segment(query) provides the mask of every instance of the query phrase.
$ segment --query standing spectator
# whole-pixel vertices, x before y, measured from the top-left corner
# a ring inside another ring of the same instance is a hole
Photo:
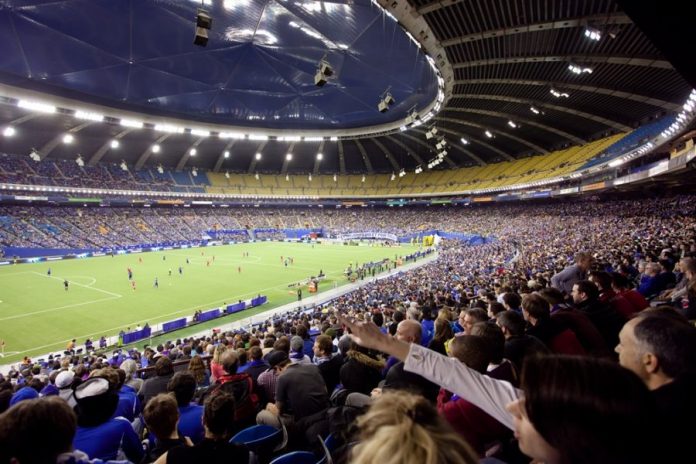
[[[562,271],[552,276],[551,281],[551,285],[569,295],[571,294],[574,284],[585,279],[588,271],[592,267],[593,258],[591,254],[587,252],[579,252],[575,254],[574,261],[575,264],[569,266]]]

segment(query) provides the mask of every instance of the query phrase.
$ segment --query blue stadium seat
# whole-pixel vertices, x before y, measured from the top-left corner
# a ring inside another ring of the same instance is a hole
[[[230,442],[246,446],[246,447],[255,452],[260,449],[273,449],[283,442],[283,434],[281,429],[277,429],[268,425],[255,425],[240,431],[230,439]]]

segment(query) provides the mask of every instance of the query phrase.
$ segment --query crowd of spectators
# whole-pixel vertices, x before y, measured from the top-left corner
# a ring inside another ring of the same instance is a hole
[[[0,454],[22,458],[18,423],[37,436],[47,436],[51,422],[35,424],[43,414],[64,415],[69,426],[55,452],[97,459],[124,457],[134,462],[178,462],[225,454],[247,461],[246,449],[226,442],[236,431],[255,422],[287,429],[290,449],[316,449],[318,435],[334,434],[358,445],[342,451],[356,462],[472,462],[493,456],[501,462],[596,463],[677,461],[691,454],[688,422],[696,411],[696,328],[688,320],[696,316],[696,197],[682,197],[598,202],[588,201],[441,209],[400,209],[318,212],[311,220],[337,231],[374,230],[409,231],[433,228],[480,234],[491,238],[479,246],[443,239],[436,260],[417,268],[368,283],[321,306],[302,308],[242,330],[175,340],[144,349],[78,356],[72,352],[35,363],[26,358],[0,384],[0,410],[9,409],[0,419]],[[219,211],[147,212],[158,219],[136,213],[123,219],[161,227],[176,227],[178,214],[196,216],[198,224],[209,224],[214,214],[222,221]],[[225,211],[240,227],[255,219],[241,212]],[[139,443],[144,437],[151,443],[144,449]]]

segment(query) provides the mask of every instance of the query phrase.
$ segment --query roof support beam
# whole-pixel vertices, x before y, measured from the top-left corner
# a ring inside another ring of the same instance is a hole
[[[453,69],[459,69],[508,64],[562,62],[562,63],[575,62],[585,64],[593,63],[598,64],[608,64],[630,66],[650,67],[664,69],[673,69],[672,64],[665,60],[629,57],[596,55],[585,55],[571,56],[554,55],[552,56],[505,57],[480,60],[474,60],[453,64]]]
[[[236,139],[233,139],[228,142],[219,156],[214,167],[213,172],[219,172],[220,169],[225,159],[225,152],[231,149],[237,141]]]
[[[249,174],[253,174],[255,171],[258,161],[256,158],[256,153],[258,153],[262,154],[263,150],[265,147],[268,141],[264,141],[259,144],[259,145],[254,155],[252,158],[248,171]]]
[[[135,165],[135,170],[140,170],[147,161],[153,152],[152,151],[152,147],[165,141],[171,134],[164,134],[157,138],[154,143],[149,146],[141,155],[138,159]]]
[[[346,170],[344,152],[342,141],[340,139],[336,142],[338,143],[339,163],[339,171],[341,175],[345,175],[346,174]]]
[[[371,174],[373,173],[373,169],[370,161],[365,149],[360,141],[361,140],[355,139],[354,141],[356,144],[361,154],[366,168],[368,173]]]
[[[506,132],[479,124],[468,121],[451,118],[441,117],[436,117],[437,120],[475,127],[479,129],[487,130],[492,129],[497,133],[505,137],[515,141],[528,147],[534,150],[540,154],[546,154],[550,152],[546,149],[514,135]]]
[[[453,82],[456,85],[497,84],[538,86],[559,88],[563,88],[616,97],[662,108],[672,111],[677,111],[681,109],[680,104],[667,101],[651,97],[609,88],[603,88],[590,85],[583,85],[567,83],[537,80],[507,79],[467,79]]]
[[[471,94],[454,94],[452,98],[465,98],[478,99],[509,102],[547,108],[573,115],[579,117],[594,121],[617,130],[625,132],[630,132],[632,128],[617,121],[610,120],[603,117],[559,105],[555,105],[535,100],[519,98],[501,95]]]
[[[281,174],[286,174],[288,166],[290,162],[291,161],[287,159],[287,155],[285,155],[283,160],[283,164],[281,170]],[[292,142],[289,146],[289,147],[286,153],[289,154],[293,154],[294,147],[296,142]]]
[[[415,160],[418,165],[423,164],[423,160],[418,154],[411,152],[407,145],[406,145],[402,142],[394,137],[390,136],[387,136],[387,138],[397,145],[405,150],[407,154]]]
[[[413,141],[418,144],[425,147],[428,152],[428,156],[430,156],[430,152],[432,151],[432,147],[422,140],[407,134],[408,133],[400,133],[399,135]],[[456,163],[448,157],[445,157],[445,162],[447,162],[450,167],[454,168],[458,167]]]
[[[402,168],[395,159],[390,151],[386,147],[383,143],[379,142],[376,138],[371,139],[371,141],[378,146],[378,147],[385,155],[389,161],[395,171],[402,169]]]
[[[202,137],[192,143],[182,155],[176,167],[176,171],[181,171],[191,156],[191,150],[196,148],[205,138]]]
[[[133,128],[129,128],[122,131],[115,136],[110,140],[106,142],[91,156],[88,162],[88,166],[94,166],[101,160],[104,155],[110,148],[112,140],[119,140],[129,133],[133,131]]]
[[[498,37],[560,29],[584,27],[590,25],[595,27],[603,25],[618,25],[633,24],[630,19],[624,12],[594,15],[571,19],[566,19],[550,22],[541,22],[507,28],[495,29],[467,35],[452,38],[441,42],[442,46],[446,47],[463,43],[467,43],[489,39]],[[459,2],[459,0],[444,0],[440,1],[435,1],[425,5],[418,9],[419,14],[425,14]]]
[[[50,154],[62,141],[64,135],[69,134],[74,134],[85,128],[95,123],[91,121],[87,121],[80,124],[69,129],[65,132],[59,134],[52,139],[41,148],[38,152],[41,160],[47,158]]]
[[[315,161],[313,169],[313,174],[315,175],[319,174],[320,165],[322,160],[319,159],[318,156],[315,156]],[[317,154],[322,153],[323,155],[323,150],[325,145],[325,141],[323,140],[322,140],[318,148]]]
[[[499,155],[506,160],[510,161],[514,161],[517,159],[503,151],[485,142],[480,139],[468,136],[468,140],[479,144],[494,152]],[[440,127],[438,130],[460,137],[464,135],[459,132],[446,128]],[[461,148],[460,144],[451,144],[451,146],[459,147],[464,151],[465,149]]]

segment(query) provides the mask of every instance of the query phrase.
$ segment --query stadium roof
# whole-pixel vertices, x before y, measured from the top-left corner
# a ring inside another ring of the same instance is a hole
[[[394,0],[297,1],[285,0],[62,0],[0,0],[0,126],[14,126],[15,136],[0,138],[0,151],[23,154],[35,149],[44,157],[74,158],[80,153],[87,162],[124,160],[131,165],[158,165],[249,172],[310,172],[319,173],[392,172],[424,166],[435,156],[441,136],[448,142],[446,162],[440,168],[485,164],[540,154],[632,129],[645,122],[678,110],[692,87],[614,1],[610,1]],[[193,45],[197,11],[202,6],[213,18],[207,47]],[[333,72],[321,88],[314,83],[323,60]],[[164,131],[122,125],[123,120],[159,124]],[[405,120],[415,110],[426,121],[413,127]],[[57,109],[52,114],[37,111],[36,102],[48,102]],[[384,113],[377,110],[388,92],[395,100]],[[75,137],[71,145],[61,143],[67,132]],[[160,144],[160,153],[151,153],[153,144]],[[106,116],[103,122],[94,121],[95,116]]]

